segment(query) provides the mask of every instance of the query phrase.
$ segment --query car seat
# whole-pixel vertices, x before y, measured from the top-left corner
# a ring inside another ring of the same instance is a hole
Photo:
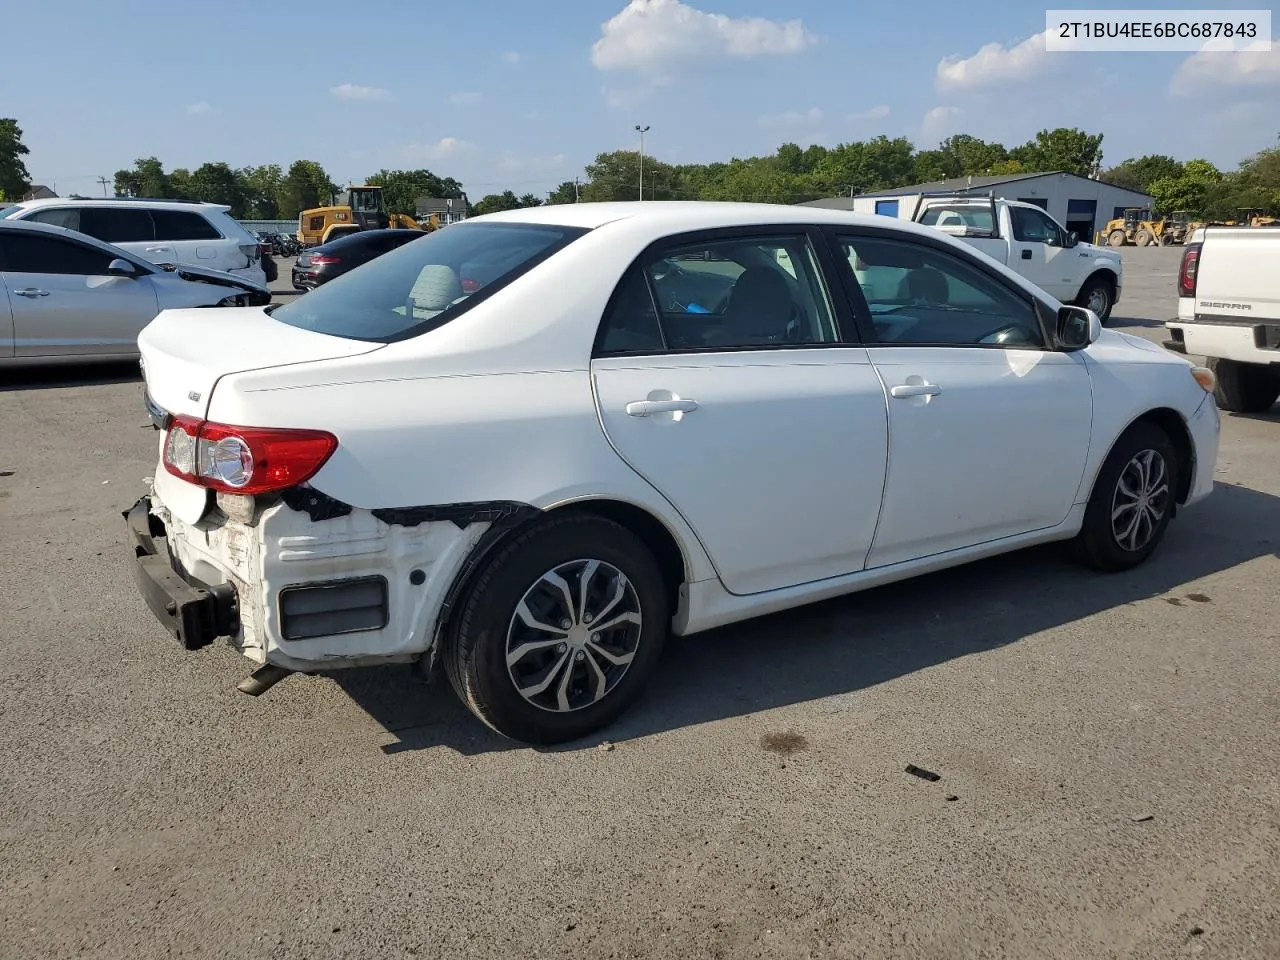
[[[752,344],[786,341],[793,318],[794,304],[788,283],[778,269],[767,267],[752,267],[745,270],[738,278],[732,289],[723,316],[722,331],[717,338],[733,344]]]
[[[433,316],[445,310],[455,301],[464,295],[462,284],[456,272],[448,265],[428,264],[422,268],[410,291],[409,298],[415,314],[426,313]]]
[[[949,299],[949,284],[945,275],[936,269],[929,267],[923,267],[912,270],[905,275],[899,285],[898,299],[913,303],[946,304]]]

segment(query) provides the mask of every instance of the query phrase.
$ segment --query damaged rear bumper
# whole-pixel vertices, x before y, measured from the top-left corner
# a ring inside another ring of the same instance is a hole
[[[210,644],[219,637],[232,637],[239,629],[239,608],[237,592],[232,584],[209,585],[181,571],[173,561],[168,549],[167,531],[162,521],[151,513],[151,497],[142,497],[124,514],[134,554],[134,580],[148,607],[165,628],[188,650],[195,650]]]

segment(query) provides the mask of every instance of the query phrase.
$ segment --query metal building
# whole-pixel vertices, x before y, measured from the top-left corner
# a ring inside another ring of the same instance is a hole
[[[993,194],[996,198],[1029,202],[1040,206],[1069,231],[1074,231],[1082,240],[1094,238],[1108,220],[1122,216],[1126,208],[1150,208],[1154,199],[1149,195],[1071,173],[1056,172],[966,177],[906,186],[850,197],[841,197],[811,201],[807,205],[910,218],[918,196],[943,192]]]

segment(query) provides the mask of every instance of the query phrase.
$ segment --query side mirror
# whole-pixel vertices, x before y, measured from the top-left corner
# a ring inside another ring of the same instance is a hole
[[[1072,248],[1078,245],[1079,241],[1079,236],[1074,230],[1068,234],[1067,239],[1065,244],[1066,248]]]
[[[1063,349],[1074,350],[1082,349],[1093,343],[1101,336],[1102,328],[1101,320],[1095,312],[1086,308],[1068,305],[1060,308],[1057,319],[1056,340]]]
[[[124,259],[116,258],[111,261],[107,269],[107,274],[110,276],[132,278],[136,277],[137,272],[134,266]]]

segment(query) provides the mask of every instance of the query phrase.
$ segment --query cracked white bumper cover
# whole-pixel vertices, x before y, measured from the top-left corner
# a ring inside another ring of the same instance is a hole
[[[164,503],[163,483],[151,485],[152,511],[166,526],[169,552],[185,572],[210,585],[229,583],[238,591],[241,629],[231,642],[250,660],[300,670],[322,670],[415,659],[432,648],[438,619],[447,591],[490,524],[476,521],[462,528],[451,522],[425,522],[415,527],[386,524],[367,510],[354,509],[346,516],[317,521],[281,502],[260,511],[252,526],[212,513],[192,524],[182,519]],[[373,576],[385,576],[388,586],[388,621],[381,629],[289,640],[281,632],[279,595],[282,588]]]

